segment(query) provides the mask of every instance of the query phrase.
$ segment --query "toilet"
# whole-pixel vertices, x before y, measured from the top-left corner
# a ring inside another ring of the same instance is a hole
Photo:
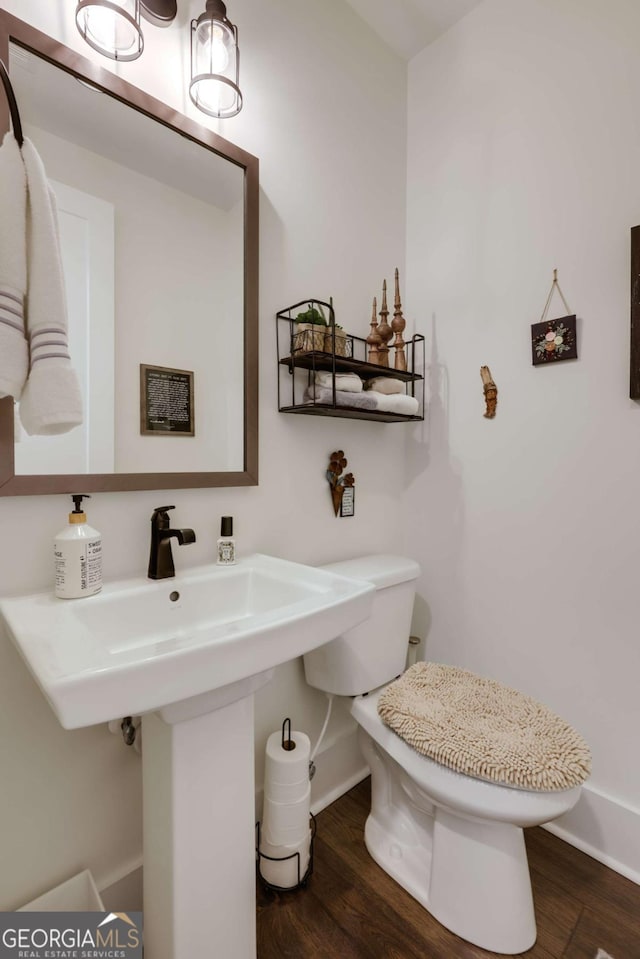
[[[477,946],[500,954],[515,955],[532,947],[536,939],[536,927],[523,827],[545,824],[570,810],[579,799],[581,785],[549,792],[516,788],[462,774],[421,754],[385,724],[378,714],[378,701],[388,684],[404,672],[418,565],[410,559],[387,555],[372,555],[324,567],[342,575],[371,582],[376,588],[370,619],[304,657],[306,683],[329,694],[353,697],[351,713],[358,725],[358,739],[371,773],[371,808],[365,826],[365,844],[372,858],[449,930]]]

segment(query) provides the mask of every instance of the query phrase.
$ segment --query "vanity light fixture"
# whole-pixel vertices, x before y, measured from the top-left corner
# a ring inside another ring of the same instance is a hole
[[[191,100],[198,109],[208,115],[218,118],[228,118],[237,115],[242,108],[243,100],[239,85],[239,56],[237,27],[228,19],[224,0],[206,0],[206,11],[191,23],[191,79],[189,90]]]
[[[156,26],[167,26],[174,21],[177,11],[177,0],[78,0],[75,17],[77,27],[82,37],[92,48],[108,58],[119,61],[131,61],[140,57],[144,48],[144,39],[140,23],[141,16],[150,23]]]

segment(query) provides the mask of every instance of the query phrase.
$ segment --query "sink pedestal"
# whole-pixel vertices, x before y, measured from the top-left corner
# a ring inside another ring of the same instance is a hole
[[[254,712],[252,688],[250,694],[203,715],[189,716],[189,701],[143,717],[143,791],[144,931],[145,953],[154,959],[192,959],[216,955],[228,959],[256,959],[255,890]],[[251,685],[255,688],[270,678],[271,673]]]

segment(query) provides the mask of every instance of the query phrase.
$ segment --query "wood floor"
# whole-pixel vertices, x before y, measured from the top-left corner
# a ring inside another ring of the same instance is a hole
[[[369,806],[369,780],[364,781],[318,815],[314,853],[314,871],[305,889],[284,893],[271,892],[258,883],[258,959],[485,959],[495,954],[470,945],[446,930],[371,860],[364,846],[363,829]],[[616,959],[640,959],[640,887],[540,828],[525,831],[539,931],[536,946],[521,955],[527,959],[594,959],[599,947]]]

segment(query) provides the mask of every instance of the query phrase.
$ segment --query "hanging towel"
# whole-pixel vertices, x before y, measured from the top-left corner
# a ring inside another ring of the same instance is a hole
[[[28,372],[28,345],[25,336],[24,307],[27,282],[26,257],[26,177],[19,147],[13,133],[7,132],[0,148],[0,396],[12,396],[16,401],[20,398]]]
[[[26,231],[27,239],[27,268],[28,286],[26,328],[30,350],[30,369],[20,402],[20,418],[27,433],[31,435],[52,435],[67,432],[82,423],[82,399],[77,377],[71,365],[68,347],[66,301],[59,243],[56,202],[48,183],[43,164],[31,141],[25,137],[22,152],[26,173],[28,194]]]

